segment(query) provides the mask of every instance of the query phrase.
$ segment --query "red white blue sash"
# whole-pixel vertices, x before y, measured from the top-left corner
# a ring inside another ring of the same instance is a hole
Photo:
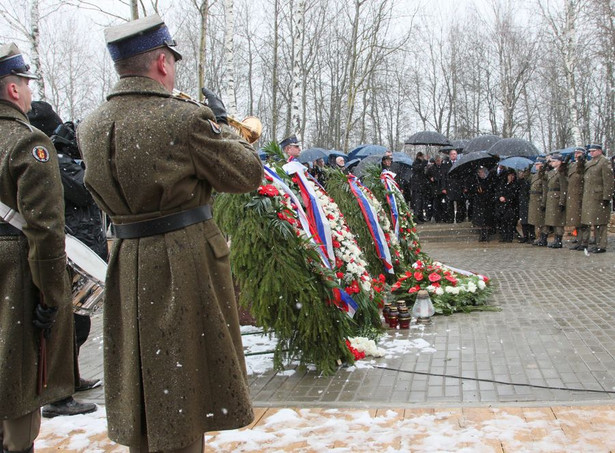
[[[390,273],[394,273],[390,252],[384,233],[379,224],[377,214],[363,192],[365,189],[355,175],[349,174],[347,177],[351,191],[356,198],[369,230],[375,244],[378,257],[382,260],[386,272]]]
[[[383,170],[381,174],[380,178],[387,192],[386,195],[386,199],[390,209],[391,215],[391,219],[396,237],[399,238],[399,232],[400,228],[399,221],[399,211],[397,205],[396,199],[393,192],[401,193],[400,189],[397,183],[394,179],[396,174],[388,170]]]

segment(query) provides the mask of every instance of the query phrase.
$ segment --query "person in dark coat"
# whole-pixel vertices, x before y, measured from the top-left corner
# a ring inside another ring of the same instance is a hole
[[[529,169],[523,170],[518,173],[519,195],[519,217],[522,230],[522,235],[518,242],[523,243],[531,243],[535,238],[534,226],[528,223],[528,216],[530,193],[530,183],[528,179],[530,175]]]
[[[514,169],[505,169],[503,172],[506,178],[505,182],[496,186],[496,192],[495,203],[496,201],[495,213],[498,219],[498,229],[501,237],[500,242],[513,242],[514,232],[519,219],[518,213],[519,211],[519,186],[516,177],[516,173]]]
[[[39,432],[41,420],[40,407],[71,395],[74,391],[73,348],[74,339],[72,306],[66,260],[62,187],[56,152],[50,139],[41,131],[31,126],[26,115],[31,108],[30,79],[37,77],[30,73],[17,46],[13,43],[0,46],[0,201],[12,210],[6,217],[0,217],[0,439],[4,452],[31,452]],[[10,224],[8,220],[17,221],[20,228]]]
[[[418,152],[412,165],[411,190],[411,206],[417,223],[423,223],[425,220],[425,202],[427,186],[427,178],[425,172],[427,162],[422,152]]]
[[[466,175],[462,173],[456,175],[454,174],[447,174],[447,212],[448,216],[447,221],[450,223],[457,223],[465,221],[467,212],[466,205],[466,194],[467,190]],[[456,150],[450,150],[449,157],[447,164],[449,170],[456,163],[458,154]]]
[[[426,174],[431,191],[433,207],[433,216],[436,223],[444,222],[448,219],[447,202],[447,180],[448,166],[444,165],[441,156],[437,155],[434,159],[434,164],[426,168]]]
[[[79,124],[77,137],[86,164],[85,183],[97,203],[111,219],[115,236],[107,273],[103,314],[105,393],[109,437],[134,452],[161,451],[203,452],[204,432],[240,428],[252,422],[253,418],[227,242],[211,215],[212,192],[244,193],[253,191],[261,184],[264,168],[256,150],[227,124],[227,115],[221,99],[209,90],[203,90],[210,106],[173,96],[176,64],[181,58],[165,23],[155,14],[105,30],[105,39],[120,78],[105,102]]]
[[[484,242],[489,240],[489,233],[493,225],[493,210],[494,206],[493,199],[493,180],[487,168],[480,166],[477,171],[476,174],[469,187],[470,198],[472,198],[473,210],[472,222],[474,226],[479,228],[479,242]]]

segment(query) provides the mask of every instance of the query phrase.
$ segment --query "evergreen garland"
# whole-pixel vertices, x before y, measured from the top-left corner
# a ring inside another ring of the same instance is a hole
[[[376,276],[384,272],[384,267],[382,262],[378,256],[377,251],[367,224],[364,219],[363,215],[354,195],[351,192],[346,175],[341,171],[336,169],[328,170],[327,181],[327,190],[330,196],[335,199],[337,204],[344,216],[350,228],[354,234],[358,244],[363,253],[368,266],[368,270],[371,276]]]
[[[231,236],[231,260],[233,273],[241,289],[240,303],[245,306],[251,304],[252,313],[260,326],[268,333],[275,333],[278,340],[274,355],[274,367],[282,370],[284,363],[297,358],[301,364],[313,363],[323,374],[331,374],[336,370],[339,362],[353,363],[353,358],[344,340],[351,335],[350,318],[334,304],[332,290],[336,286],[334,274],[322,266],[319,254],[306,238],[297,235],[296,231],[289,221],[293,213],[281,204],[279,197],[254,193],[246,195],[219,194],[216,200],[215,217],[222,230]]]

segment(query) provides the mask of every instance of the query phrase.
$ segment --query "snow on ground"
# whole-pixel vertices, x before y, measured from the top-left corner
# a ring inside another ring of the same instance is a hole
[[[235,430],[206,434],[206,451],[277,452],[287,451],[300,452],[430,452],[499,452],[503,451],[526,452],[608,452],[615,443],[615,410],[609,406],[599,406],[591,408],[556,408],[556,416],[547,408],[488,408],[420,410],[381,410],[376,414],[361,409],[268,409],[256,426],[249,429]],[[36,442],[36,453],[50,453],[59,451],[70,453],[126,452],[127,449],[111,442],[105,436],[105,413],[103,408],[92,414],[43,420],[41,433]]]
[[[246,353],[246,363],[248,375],[262,374],[273,369],[273,353],[276,343],[275,335],[270,337],[261,333],[261,329],[251,326],[242,326],[241,330],[244,349]],[[414,336],[415,334],[422,335],[425,326],[413,324],[411,331],[389,330],[379,339],[377,346],[385,351],[384,359],[390,359],[409,354],[433,353],[437,350],[423,338],[408,338],[409,335]],[[356,362],[354,366],[345,368],[350,372],[357,369],[372,368],[376,365],[385,365],[382,361],[378,361],[369,356]],[[294,374],[294,368],[278,373],[278,375],[287,376]],[[257,354],[268,351],[272,352],[268,354]],[[290,364],[291,368],[297,364]]]

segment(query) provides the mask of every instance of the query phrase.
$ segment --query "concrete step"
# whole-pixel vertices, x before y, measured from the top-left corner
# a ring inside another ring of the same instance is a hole
[[[478,232],[472,225],[471,222],[464,222],[460,223],[425,223],[417,225],[417,231],[421,242],[452,242],[461,241],[465,242],[476,241]]]

